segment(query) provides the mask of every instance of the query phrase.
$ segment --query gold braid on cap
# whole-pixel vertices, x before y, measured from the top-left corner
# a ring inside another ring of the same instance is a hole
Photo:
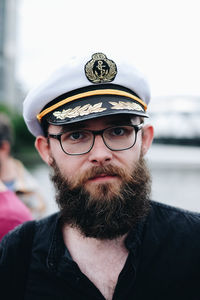
[[[147,107],[146,103],[136,96],[135,96],[132,94],[131,93],[120,90],[110,89],[99,89],[101,90],[96,90],[85,92],[68,97],[45,109],[40,113],[37,116],[37,118],[40,122],[45,115],[59,107],[65,104],[81,98],[84,98],[89,96],[102,95],[113,95],[124,96],[132,99],[136,101],[143,106],[143,107],[146,112]]]

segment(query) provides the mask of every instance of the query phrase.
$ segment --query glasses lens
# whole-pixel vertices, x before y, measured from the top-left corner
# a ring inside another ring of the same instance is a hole
[[[61,141],[62,147],[65,152],[69,154],[80,154],[85,153],[89,151],[93,143],[93,135],[91,132],[82,130],[78,130],[80,131],[72,131],[64,133],[61,137]]]
[[[104,139],[105,142],[108,147],[113,150],[121,150],[129,148],[133,146],[135,142],[136,136],[136,135],[134,127],[130,126],[116,126],[118,127],[107,128],[109,129],[105,130],[103,135]]]

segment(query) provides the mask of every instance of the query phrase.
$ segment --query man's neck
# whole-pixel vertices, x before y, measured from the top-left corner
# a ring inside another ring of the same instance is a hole
[[[123,268],[125,263],[128,256],[128,251],[124,244],[124,241],[127,235],[111,240],[101,240],[93,238],[89,238],[85,237],[80,233],[78,229],[68,226],[63,227],[63,234],[64,242],[70,253],[73,259],[78,265],[81,271],[93,282],[95,286],[99,289],[106,299],[112,299],[115,287],[117,283],[118,277],[120,273]]]

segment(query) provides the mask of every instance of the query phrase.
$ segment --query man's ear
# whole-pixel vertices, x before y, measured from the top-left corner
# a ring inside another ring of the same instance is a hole
[[[154,130],[152,125],[148,124],[147,124],[143,127],[142,134],[142,151],[143,155],[145,155],[149,149],[152,143],[154,135]]]
[[[49,165],[51,165],[52,161],[50,148],[49,143],[47,138],[43,136],[38,136],[35,141],[35,146],[37,150],[44,162],[45,162]]]

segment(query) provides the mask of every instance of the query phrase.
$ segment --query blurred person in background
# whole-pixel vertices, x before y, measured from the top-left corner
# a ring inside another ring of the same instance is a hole
[[[33,218],[29,209],[22,202],[16,195],[15,193],[7,189],[7,188],[0,179],[0,240],[1,240],[3,236],[20,224],[33,219]]]
[[[42,217],[45,211],[45,203],[43,198],[39,191],[39,187],[35,179],[28,171],[24,166],[22,162],[16,159],[11,155],[11,151],[13,143],[13,129],[10,120],[6,114],[0,113],[0,180],[4,183],[7,188],[15,193],[21,200],[31,211],[35,219]]]

